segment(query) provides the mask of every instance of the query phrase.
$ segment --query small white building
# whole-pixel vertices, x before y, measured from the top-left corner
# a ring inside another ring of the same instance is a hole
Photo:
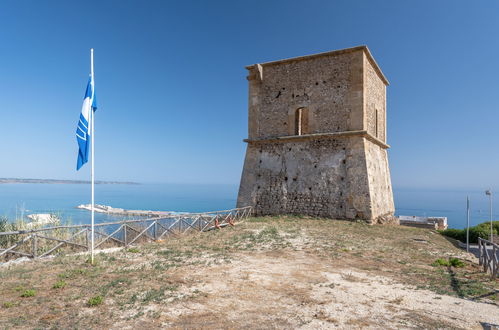
[[[398,218],[401,225],[417,227],[429,228],[433,229],[444,230],[448,228],[447,217],[427,217],[409,216],[400,215]]]

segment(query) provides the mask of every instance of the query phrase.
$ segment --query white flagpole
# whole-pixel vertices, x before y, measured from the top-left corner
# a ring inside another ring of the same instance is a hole
[[[94,76],[93,53],[93,47],[91,50],[91,77],[92,93],[92,97],[90,109],[91,117],[91,263],[94,264],[94,205],[95,201],[94,194],[94,143],[95,139],[94,126],[94,117],[93,104],[95,88],[94,83]]]

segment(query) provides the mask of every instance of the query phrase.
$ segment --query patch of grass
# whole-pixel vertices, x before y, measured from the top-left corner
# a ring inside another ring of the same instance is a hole
[[[238,235],[234,235],[228,240],[227,245],[231,248],[247,250],[258,248],[257,244],[258,245],[264,245],[269,244],[273,248],[278,247],[282,247],[286,240],[280,235],[277,226],[272,226],[267,226],[261,230],[257,233],[253,232],[244,232]],[[259,246],[262,248],[265,246]]]
[[[133,248],[129,248],[127,251],[131,253],[139,253],[140,251],[138,248],[134,247]]]
[[[26,323],[27,319],[27,318],[23,316],[18,316],[20,317],[15,317],[11,318],[8,320],[11,324],[15,326],[19,326]]]
[[[99,256],[96,256],[95,255],[93,263],[91,257],[88,257],[85,261],[85,263],[89,265],[90,266],[95,267],[99,265],[100,263],[100,258],[96,258]]]
[[[452,257],[447,260],[442,258],[440,258],[436,259],[434,263],[431,264],[434,266],[443,266],[450,267],[461,268],[465,266],[465,263],[461,260],[457,258],[453,257]]]
[[[98,295],[97,296],[91,297],[87,302],[87,306],[92,307],[94,307],[102,304],[104,300],[104,298],[102,296]]]
[[[142,300],[143,303],[148,303],[153,301],[156,302],[160,302],[164,297],[164,289],[162,288],[158,289],[152,289],[147,291],[143,299]]]
[[[118,278],[113,280],[100,288],[100,292],[104,295],[105,295],[109,292],[111,288],[118,289],[118,290],[122,288],[124,286],[128,286],[133,282],[128,278],[124,277],[120,277]]]
[[[177,290],[177,286],[163,286],[158,289],[152,289],[147,291],[142,300],[143,303],[155,302],[159,302],[165,299],[165,291],[175,291]]]
[[[265,217],[253,217],[248,219],[245,221],[252,223],[257,223],[268,222],[272,219],[271,218]]]
[[[128,304],[134,304],[138,299],[138,295],[134,293],[130,298],[128,302]]]
[[[432,265],[435,266],[450,266],[450,265],[449,261],[442,258],[437,258],[439,259],[436,259]]]
[[[14,303],[10,302],[4,302],[2,305],[3,308],[9,308],[14,307]]]
[[[460,283],[460,290],[457,294],[461,297],[476,297],[489,294],[490,293],[490,289],[486,287],[482,281],[474,280],[467,280],[457,279]],[[494,300],[497,294],[490,294],[489,297],[490,299]]]
[[[34,297],[36,295],[36,291],[33,289],[29,289],[25,290],[20,296],[23,297]]]
[[[192,256],[192,251],[189,251],[185,252],[175,249],[167,249],[165,250],[161,250],[156,252],[156,253],[158,256],[162,256],[170,259],[179,258],[183,256],[189,257]],[[176,259],[179,260],[181,259]]]
[[[70,279],[78,277],[80,275],[84,275],[88,273],[88,271],[84,269],[78,268],[80,269],[75,269],[67,270],[66,272],[58,274],[58,277],[62,279]]]
[[[19,292],[24,290],[24,286],[18,285],[20,286],[17,286],[13,289],[18,292]]]
[[[461,268],[465,266],[465,263],[461,260],[457,258],[453,257],[452,256],[449,260],[450,265],[457,268]]]
[[[60,280],[55,283],[54,284],[52,287],[54,289],[60,289],[65,287],[66,286],[66,282],[64,280]]]

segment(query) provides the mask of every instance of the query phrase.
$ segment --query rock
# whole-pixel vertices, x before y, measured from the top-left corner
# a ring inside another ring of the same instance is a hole
[[[49,224],[59,223],[60,219],[55,215],[51,214],[31,214],[26,216],[33,221],[25,225],[27,229],[32,229],[36,227],[40,227],[44,225]]]

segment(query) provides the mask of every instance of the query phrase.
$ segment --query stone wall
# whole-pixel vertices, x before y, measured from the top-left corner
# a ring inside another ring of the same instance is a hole
[[[356,52],[293,62],[288,62],[276,65],[271,64],[258,67],[249,67],[250,93],[249,103],[250,107],[249,116],[249,138],[254,139],[261,139],[279,136],[293,135],[295,131],[294,126],[294,114],[296,110],[302,107],[309,109],[311,115],[309,119],[309,133],[341,132],[353,129],[362,129],[362,99],[362,73],[363,57],[362,52]]]
[[[368,132],[373,136],[386,143],[386,125],[385,127],[386,119],[386,87],[384,82],[380,78],[367,57],[365,55],[364,60],[364,65],[365,87],[364,91],[365,107],[365,126]],[[376,125],[378,126],[376,130]]]
[[[362,137],[353,138],[307,139],[289,142],[252,143],[248,146],[242,187],[249,187],[248,192],[239,194],[238,205],[254,205],[256,215],[297,214],[345,219],[361,219],[370,218],[369,199],[368,180],[363,149],[364,145]]]
[[[374,143],[366,142],[367,173],[369,180],[369,192],[372,209],[372,220],[391,221],[395,210],[391,182],[389,168],[387,150]]]

